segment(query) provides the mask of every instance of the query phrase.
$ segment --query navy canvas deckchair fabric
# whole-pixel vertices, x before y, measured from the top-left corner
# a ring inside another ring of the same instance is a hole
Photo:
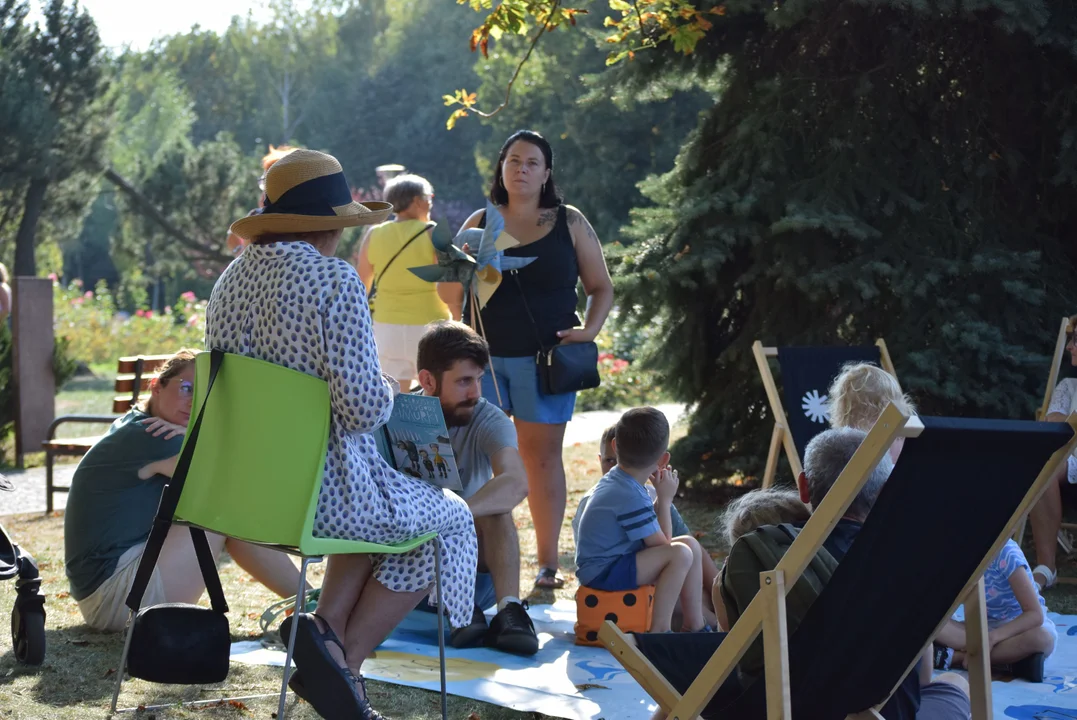
[[[845,364],[855,362],[868,362],[880,365],[880,349],[874,346],[799,347],[779,347],[777,356],[781,371],[781,382],[789,428],[799,455],[803,459],[805,447],[813,437],[829,427],[829,414],[826,408],[828,388]]]
[[[789,652],[792,712],[794,718],[836,720],[874,706],[892,690],[998,539],[1051,455],[1069,441],[1073,432],[1067,424],[959,419],[922,418],[925,428],[919,439],[907,439],[898,463],[857,538],[790,641]],[[723,718],[765,718],[765,682],[758,680],[721,713]]]

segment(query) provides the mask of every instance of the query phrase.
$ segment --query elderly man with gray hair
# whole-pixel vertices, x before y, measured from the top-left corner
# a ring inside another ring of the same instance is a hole
[[[966,682],[959,676],[951,674],[941,677],[939,682],[932,682],[929,646],[925,651],[925,656],[901,683],[880,714],[887,720],[969,720],[971,711]],[[675,634],[635,634],[629,638],[677,691],[683,694],[724,639],[725,633],[681,633]],[[814,507],[818,507],[866,436],[865,432],[850,428],[838,428],[825,431],[811,440],[805,451],[804,471],[799,476],[797,485],[802,501]],[[849,550],[893,469],[893,463],[888,456],[884,456],[823,545],[839,563]],[[735,700],[744,688],[735,673],[719,689],[703,714],[703,719],[717,717],[720,709]]]

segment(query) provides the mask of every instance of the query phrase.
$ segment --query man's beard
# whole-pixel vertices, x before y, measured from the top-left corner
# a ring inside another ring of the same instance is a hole
[[[478,399],[458,403],[451,408],[446,408],[443,403],[443,413],[448,427],[460,427],[468,425],[473,417],[474,409],[478,403]]]

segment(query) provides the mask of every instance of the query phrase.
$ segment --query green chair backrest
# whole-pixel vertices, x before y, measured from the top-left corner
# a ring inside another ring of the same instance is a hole
[[[192,461],[175,515],[177,519],[238,539],[300,548],[310,536],[325,462],[330,420],[330,403],[327,383],[319,378],[256,359],[226,353],[209,398]],[[196,418],[205,398],[210,366],[210,352],[197,355],[192,418]]]

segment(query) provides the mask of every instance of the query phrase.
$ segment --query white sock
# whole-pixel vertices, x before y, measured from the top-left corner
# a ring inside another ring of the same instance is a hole
[[[509,603],[513,603],[522,604],[518,598],[511,596],[507,596],[498,601],[497,608],[499,612],[503,610],[507,607]]]

